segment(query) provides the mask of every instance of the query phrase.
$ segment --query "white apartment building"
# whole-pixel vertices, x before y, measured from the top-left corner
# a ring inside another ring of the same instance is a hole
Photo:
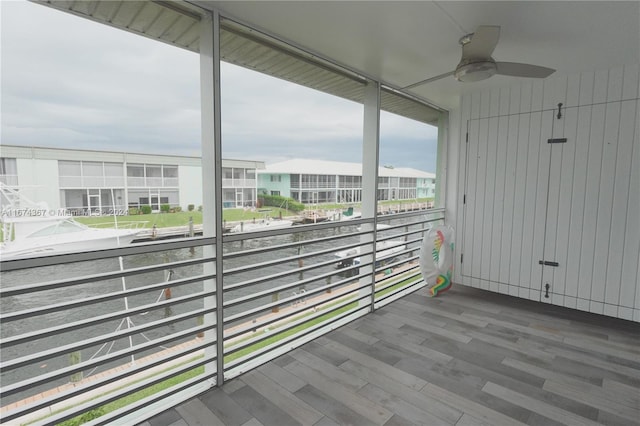
[[[258,172],[258,187],[260,192],[269,195],[280,195],[293,198],[297,201],[307,204],[324,203],[357,203],[362,201],[362,164],[358,163],[312,160],[307,159],[294,159],[268,165],[265,169]],[[410,200],[435,197],[436,174],[410,168],[387,167],[378,167],[378,182],[377,201]]]
[[[160,155],[107,151],[80,150],[2,145],[0,149],[0,181],[10,186],[19,188],[26,197],[36,202],[44,202],[52,209],[65,209],[74,214],[109,214],[147,205],[157,212],[163,204],[184,209],[192,205],[196,208],[202,205],[202,173],[201,158],[188,156]],[[257,191],[256,169],[264,168],[264,163],[257,161],[223,160],[223,204],[227,208],[255,205]]]

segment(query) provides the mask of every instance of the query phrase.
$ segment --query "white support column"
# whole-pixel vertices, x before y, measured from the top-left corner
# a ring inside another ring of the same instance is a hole
[[[446,207],[446,197],[448,162],[448,145],[447,141],[449,136],[449,120],[448,113],[441,111],[438,123],[437,159],[436,172],[435,203],[436,208]]]
[[[218,324],[214,330],[205,333],[205,341],[210,344],[206,349],[207,357],[217,353],[217,364],[215,368],[217,375],[217,386],[224,382],[223,366],[222,257],[222,169],[221,150],[220,77],[219,26],[219,16],[216,11],[204,16],[201,23],[200,48],[201,110],[202,142],[203,216],[203,237],[217,237],[215,247],[204,246],[203,251],[205,256],[216,254],[216,264],[204,264],[205,273],[216,272],[216,279],[204,281],[205,291],[216,290],[216,296],[204,298],[204,307],[217,307],[216,314],[205,314],[204,324]],[[205,367],[207,373],[211,372],[214,366],[207,363]]]
[[[375,277],[375,241],[376,237],[375,230],[375,222],[377,210],[377,199],[379,148],[380,102],[380,86],[378,82],[371,81],[365,86],[364,101],[363,139],[362,176],[362,219],[374,219],[373,224],[364,224],[361,229],[374,232],[361,237],[361,243],[370,245],[374,253],[368,256],[361,256],[361,263],[365,264],[371,262],[372,266],[361,268],[361,272],[371,273],[370,277],[362,280],[371,280],[371,288],[360,291],[370,293],[370,309],[373,310]]]

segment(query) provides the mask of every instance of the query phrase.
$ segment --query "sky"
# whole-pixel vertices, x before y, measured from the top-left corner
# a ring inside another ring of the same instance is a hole
[[[201,152],[199,66],[199,58],[197,54],[30,2],[13,0],[0,2],[1,144],[199,156]],[[264,161],[268,164],[290,158],[312,158],[337,161],[362,162],[362,105],[226,63],[221,64],[223,158]],[[380,141],[380,164],[435,172],[437,128],[382,111]]]

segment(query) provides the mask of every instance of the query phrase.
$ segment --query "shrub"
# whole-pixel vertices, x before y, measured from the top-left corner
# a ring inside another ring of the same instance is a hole
[[[78,426],[100,417],[104,415],[105,411],[103,407],[99,407],[89,411],[81,415],[74,418],[68,420],[60,424],[60,426]]]
[[[180,206],[176,206],[175,208],[175,212],[182,212],[182,207]]]
[[[128,209],[128,214],[131,215],[136,215],[140,214],[140,210],[137,208],[133,207]]]
[[[160,211],[163,213],[169,213],[169,212],[171,208],[169,204],[162,204],[160,207]]]
[[[264,206],[269,206],[281,208],[285,208],[291,211],[298,212],[304,210],[304,204],[298,202],[291,198],[278,195],[259,195],[258,203]]]
[[[202,205],[199,205],[198,207],[198,211],[201,212],[202,212],[203,208]]]
[[[193,211],[195,209],[195,205],[193,204],[189,204],[188,207],[188,211]]]
[[[152,210],[151,206],[149,205],[142,205],[140,208],[143,214],[151,214]]]

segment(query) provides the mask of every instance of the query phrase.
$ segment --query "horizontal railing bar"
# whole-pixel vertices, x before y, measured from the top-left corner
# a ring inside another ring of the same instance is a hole
[[[324,279],[328,277],[338,275],[340,271],[338,270],[333,270],[333,271],[307,278],[302,280],[298,280],[284,285],[259,292],[256,292],[227,301],[222,305],[226,308],[255,300],[296,287],[299,287],[300,285],[317,281]],[[336,262],[331,262],[328,264],[332,264]],[[296,269],[295,273],[299,273]],[[288,275],[294,275],[293,274],[286,274]],[[326,266],[325,264],[320,266]]]
[[[37,410],[51,406],[57,403],[123,379],[127,377],[161,365],[204,349],[209,345],[203,342],[199,345],[191,347],[184,351],[173,354],[158,360],[147,363],[141,365],[133,366],[129,369],[119,371],[107,376],[87,383],[86,386],[72,388],[71,391],[54,394],[55,396],[44,398],[37,403],[30,405],[23,405],[21,409],[3,417],[3,419],[8,421]],[[214,361],[216,357],[207,359],[210,361]]]
[[[274,317],[268,320],[241,328],[231,333],[225,334],[224,338],[225,342],[249,332],[258,327],[264,327],[272,324],[276,322],[280,322],[321,305],[332,302],[338,299],[348,298],[352,297],[354,293],[371,287],[370,283],[352,289],[348,292],[334,294],[330,297],[302,307],[290,312],[285,315]],[[304,317],[304,322],[314,319],[319,316],[324,315],[335,310],[335,309],[324,311],[315,311],[312,315]],[[335,304],[340,308],[354,302],[353,300],[346,300],[345,303]],[[230,350],[229,352],[225,351],[225,355],[229,353],[238,352],[235,350]],[[289,330],[287,328],[282,331]],[[298,326],[300,323],[296,323]]]
[[[297,296],[290,296],[283,299],[265,304],[252,309],[246,310],[240,313],[225,318],[224,323],[226,325],[252,316],[258,313],[269,310],[274,307],[282,305],[300,298],[298,294]],[[346,278],[333,284],[320,287],[305,292],[305,297],[309,297],[317,293],[320,293],[324,291],[330,290],[355,281],[361,278],[365,278],[370,275],[364,272],[363,274],[352,277]]]
[[[258,239],[290,234],[298,232],[300,233],[309,231],[313,229],[307,229],[310,225],[298,225],[290,227],[258,231],[251,232],[229,233],[223,234],[223,244],[240,241],[251,239]]]
[[[401,274],[390,276],[385,276],[382,280],[378,280],[376,283],[375,293],[379,292],[391,287],[395,286],[401,282],[416,279],[422,274],[411,270],[406,270],[402,272],[408,276],[404,277],[404,276],[399,280],[393,280],[394,278],[398,278]],[[421,276],[418,280],[422,280]]]
[[[264,238],[273,236],[307,232],[321,229],[345,226],[356,225],[373,221],[373,219],[352,219],[354,220],[330,223],[324,223],[313,225],[298,225],[290,227],[263,231],[235,233],[228,233],[223,235],[223,244],[226,243],[252,239]]]
[[[336,305],[329,310],[320,312],[317,312],[310,316],[295,320],[293,320],[284,327],[273,330],[268,333],[263,333],[247,340],[239,343],[228,348],[225,346],[224,356],[226,357],[260,343],[266,340],[272,339],[274,335],[285,333],[305,323],[318,318],[324,315],[328,315],[353,303],[357,303],[366,296],[352,300],[346,300]]]
[[[376,273],[380,273],[389,268],[394,268],[414,261],[419,260],[419,255],[415,255],[410,257],[406,259],[401,259],[395,262],[389,263],[388,263],[383,267],[378,268],[380,269],[376,269]]]
[[[383,232],[388,230],[379,231],[377,237],[377,241],[381,241],[397,239],[400,237],[407,237],[411,235],[426,233],[428,232],[428,229],[415,229],[401,232],[389,235]]]
[[[150,272],[154,272],[206,263],[215,261],[215,257],[202,258],[183,260],[173,262],[127,269],[89,275],[76,278],[58,280],[37,284],[32,284],[22,285],[18,287],[0,288],[0,296],[2,298],[11,296],[55,289],[106,280],[132,276]]]
[[[81,341],[61,346],[11,360],[0,363],[0,372],[10,371],[24,366],[39,362],[75,351],[137,334],[141,332],[148,331],[166,325],[182,321],[199,316],[205,313],[201,310],[197,310],[151,322],[147,324],[132,327],[119,331],[117,331]],[[213,293],[208,293],[204,292],[199,294],[200,297],[205,297],[213,295]]]
[[[426,226],[431,223],[436,221],[443,220],[445,217],[432,217],[428,219],[424,219],[425,214],[419,215],[408,215],[402,217],[392,216],[391,217],[387,215],[383,216],[377,216],[377,224],[385,224],[390,226],[389,228],[385,226],[382,230],[393,229],[405,226],[415,226],[419,225]]]
[[[312,304],[307,304],[282,316],[273,316],[268,319],[263,320],[259,323],[252,323],[249,325],[230,332],[225,332],[225,343],[233,339],[246,333],[251,332],[258,327],[265,327],[277,322],[282,321],[316,307],[342,298],[349,297],[349,293],[337,293],[332,296]],[[353,291],[360,290],[369,287],[368,283],[366,286],[354,288]]]
[[[358,253],[341,259],[333,259],[301,267],[298,267],[279,272],[266,276],[254,278],[230,285],[225,286],[225,293],[232,290],[236,290],[242,288],[273,280],[278,278],[282,278],[293,275],[336,264],[342,260],[351,259],[373,253],[371,251],[367,251],[362,254]],[[334,273],[318,275],[317,277],[324,277],[335,274]],[[373,243],[361,243],[356,246],[370,245]]]
[[[392,219],[398,219],[415,216],[419,216],[430,215],[434,214],[445,213],[446,208],[434,208],[432,209],[414,211],[402,212],[390,214],[377,214],[376,217],[378,221],[383,220],[387,218]],[[428,219],[423,222],[429,221],[431,219]]]
[[[295,335],[284,338],[274,343],[268,347],[262,348],[250,353],[251,356],[241,358],[236,361],[229,362],[225,367],[225,371],[231,370],[238,365],[245,363],[275,349],[288,344],[322,328],[327,327],[343,318],[357,313],[360,311],[367,310],[371,307],[367,304],[357,308],[352,311],[348,311],[335,317],[330,321],[325,322],[312,326],[305,330]],[[363,299],[368,299],[370,295],[366,295],[357,299],[351,303],[356,303]]]
[[[420,289],[423,285],[423,281],[422,280],[418,280],[412,283],[411,283],[395,292],[393,292],[377,297],[376,298],[374,303],[378,304],[379,303],[383,302],[387,299],[396,296],[397,293],[401,291],[405,291],[414,287],[419,287]]]
[[[51,313],[101,302],[123,298],[131,295],[140,294],[169,287],[177,287],[209,279],[215,278],[216,274],[209,274],[167,282],[157,283],[149,286],[138,288],[134,288],[98,296],[90,297],[84,299],[67,302],[24,310],[2,315],[0,313],[0,322],[6,322],[35,317]],[[172,285],[167,284],[177,283]]]
[[[112,320],[129,317],[149,311],[180,304],[199,299],[201,295],[188,295],[170,299],[160,302],[140,306],[126,310],[115,312],[70,323],[39,330],[5,338],[0,343],[0,348],[4,348],[28,341],[45,337],[50,337],[54,335],[87,327],[88,326],[99,324]]]
[[[133,394],[139,391],[187,372],[206,364],[210,360],[199,360],[184,365],[166,374],[160,374],[156,376],[133,383],[123,391],[110,393],[110,394],[95,398],[85,403],[79,405],[70,410],[66,410],[62,412],[46,418],[43,424],[57,424],[70,419],[84,412],[92,410],[101,406]]]
[[[420,248],[418,247],[406,247],[410,244],[415,241],[408,241],[406,242],[405,243],[405,248],[401,251],[394,253],[394,256],[399,256],[407,254],[409,255],[414,252],[418,251],[419,253]],[[405,263],[407,259],[400,259],[405,261]],[[419,258],[419,255],[415,255],[418,256]]]
[[[98,418],[95,424],[87,424],[87,426],[97,426],[114,424],[113,421],[119,419],[137,411],[143,407],[145,407],[177,393],[193,387],[208,380],[215,380],[217,372],[213,372],[208,374],[205,372],[202,376],[197,376],[182,383],[174,385],[170,388],[152,395],[141,400],[130,404],[116,411],[107,414]],[[193,367],[196,368],[207,363],[205,363]]]
[[[267,251],[278,250],[294,247],[304,243],[321,243],[343,238],[353,237],[361,234],[361,232],[352,232],[348,233],[345,233],[317,238],[286,243],[265,247],[256,248],[238,251],[224,254],[224,258],[231,258],[243,256],[248,256],[263,253]],[[317,229],[312,229],[312,231],[317,231]],[[228,241],[224,242],[228,244]]]
[[[258,263],[253,263],[249,265],[245,265],[235,268],[224,269],[225,276],[257,269],[281,264],[298,260],[302,260],[330,253],[360,246],[367,243],[355,242],[343,246],[324,249],[313,252],[306,252],[287,257],[270,260]],[[299,247],[305,244],[296,244]]]
[[[384,275],[384,276],[376,281],[377,285],[401,275],[409,275],[410,273],[416,275],[420,275],[421,273],[419,269],[419,265],[416,264],[415,266],[405,269],[399,271],[395,271],[389,274]],[[385,268],[381,268],[376,270],[376,274],[384,272]],[[412,277],[407,277],[410,278]]]
[[[141,244],[135,244],[124,247],[85,252],[60,254],[48,256],[43,256],[21,259],[4,260],[0,261],[0,268],[4,272],[48,266],[103,259],[146,253],[150,253],[209,245],[214,246],[216,242],[215,237],[196,237],[192,238],[176,239],[167,242],[166,240]]]
[[[305,240],[258,248],[233,252],[224,254],[224,258],[227,259],[231,258],[249,256],[266,252],[281,250],[289,248],[295,248],[305,244],[307,245],[320,243],[363,235],[373,231],[359,231],[357,232],[345,233],[343,234],[328,236],[310,240]]]
[[[30,378],[10,385],[4,386],[0,389],[0,397],[6,397],[35,386],[39,386],[70,375],[81,372],[84,370],[100,366],[123,358],[132,356],[144,351],[161,346],[168,343],[186,338],[216,328],[215,324],[197,326],[151,341],[121,350],[102,357],[89,360],[48,373]]]

